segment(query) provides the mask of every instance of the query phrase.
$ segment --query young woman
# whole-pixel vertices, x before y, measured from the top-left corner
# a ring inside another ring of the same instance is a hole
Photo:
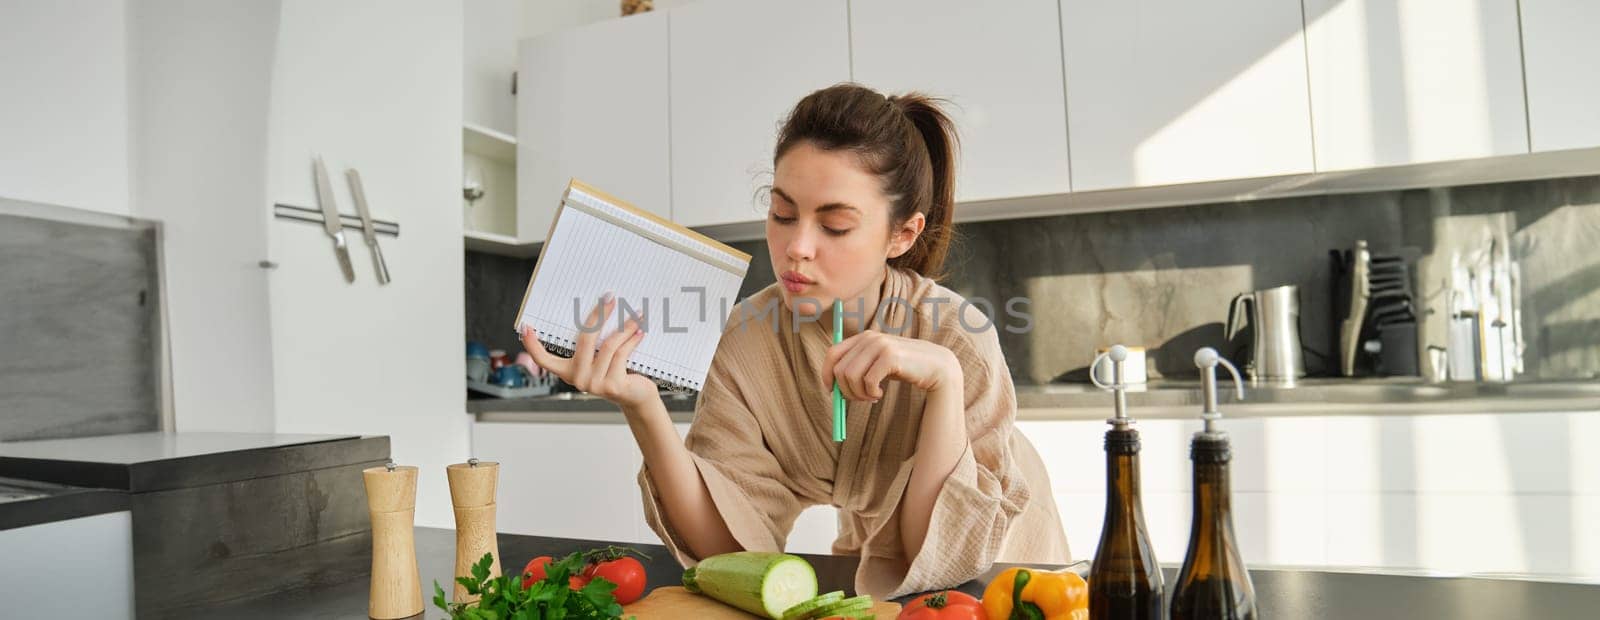
[[[991,319],[937,282],[950,241],[956,142],[952,122],[930,99],[917,94],[887,97],[863,86],[843,84],[816,91],[801,100],[782,127],[776,147],[766,239],[777,282],[739,303],[722,335],[685,441],[679,439],[653,381],[625,370],[625,361],[648,331],[632,319],[596,347],[594,330],[582,330],[572,359],[555,357],[525,334],[523,341],[538,363],[580,389],[619,405],[644,456],[640,482],[648,523],[684,565],[715,554],[739,550],[781,550],[798,514],[809,505],[830,504],[840,511],[834,553],[860,556],[855,589],[878,596],[894,596],[952,586],[978,576],[997,560],[1065,564],[1070,556],[1045,469],[1033,447],[1014,427],[1016,405],[1012,381]],[[847,440],[833,442],[832,386],[836,380],[848,403]],[[833,301],[843,302],[845,340],[832,344]],[[589,320],[609,320],[617,302],[609,298],[594,308]]]

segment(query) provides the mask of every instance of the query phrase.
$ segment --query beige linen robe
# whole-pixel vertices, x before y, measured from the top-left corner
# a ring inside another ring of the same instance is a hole
[[[734,539],[746,550],[781,551],[799,513],[808,506],[827,503],[839,508],[839,533],[832,552],[860,557],[855,586],[859,592],[886,597],[953,586],[981,575],[994,561],[1067,563],[1070,556],[1045,469],[1035,449],[1014,427],[1016,404],[1012,381],[995,333],[1007,323],[990,320],[973,304],[957,317],[963,297],[915,272],[890,267],[882,291],[883,305],[882,319],[870,329],[936,342],[953,350],[963,369],[966,426],[970,443],[937,497],[924,545],[916,558],[906,559],[899,533],[899,508],[912,467],[926,393],[906,383],[890,380],[878,403],[849,402],[846,442],[832,442],[832,393],[819,388],[821,363],[831,343],[831,327],[815,320],[796,322],[775,283],[739,304],[728,321],[695,410],[685,443]],[[669,523],[646,466],[638,475],[648,524],[685,567],[697,561]]]

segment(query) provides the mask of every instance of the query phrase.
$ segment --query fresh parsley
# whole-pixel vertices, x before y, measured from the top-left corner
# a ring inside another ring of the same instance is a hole
[[[623,610],[611,593],[617,586],[606,579],[595,578],[580,590],[575,591],[569,588],[569,578],[582,570],[585,561],[583,553],[574,553],[546,566],[546,577],[524,589],[522,583],[526,574],[508,574],[492,579],[489,575],[493,557],[488,553],[471,568],[471,576],[460,576],[455,580],[465,587],[468,594],[481,596],[478,601],[471,603],[449,603],[443,590],[435,580],[433,604],[450,614],[451,620],[593,620],[620,618]]]

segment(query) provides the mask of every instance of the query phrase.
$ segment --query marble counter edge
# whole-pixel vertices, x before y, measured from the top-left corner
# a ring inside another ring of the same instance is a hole
[[[1235,401],[1230,395],[1220,406],[1228,417],[1246,418],[1343,416],[1372,417],[1473,414],[1555,413],[1600,411],[1600,384],[1553,383],[1516,386],[1476,385],[1445,387],[1422,384],[1381,384],[1361,386],[1315,386],[1299,389],[1267,389],[1259,391],[1257,400]],[[466,410],[481,422],[579,423],[625,423],[618,409],[606,400],[581,395],[573,397],[467,401]],[[1062,386],[1017,385],[1018,421],[1069,421],[1102,420],[1111,416],[1111,394]],[[1195,419],[1200,409],[1198,394],[1179,389],[1166,388],[1156,392],[1131,392],[1128,396],[1130,408],[1138,419]],[[674,422],[691,422],[695,401],[691,398],[668,398],[665,402]],[[1439,395],[1424,397],[1387,396],[1377,390],[1435,390]],[[1319,402],[1317,394],[1330,393],[1337,397]]]

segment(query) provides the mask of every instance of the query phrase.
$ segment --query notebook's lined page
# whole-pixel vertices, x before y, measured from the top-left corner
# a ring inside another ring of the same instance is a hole
[[[697,247],[691,255],[579,208],[563,208],[541,259],[539,279],[534,282],[523,310],[522,324],[534,327],[541,340],[569,350],[575,345],[579,325],[603,293],[610,291],[618,296],[617,309],[598,334],[596,345],[616,331],[629,312],[646,315],[647,334],[630,359],[630,369],[678,386],[700,390],[743,274],[743,264],[736,275],[724,264],[711,264],[705,259],[715,254],[727,255],[653,222],[643,221],[661,235],[672,234]],[[644,219],[597,201],[584,205],[631,224]],[[688,290],[684,287],[704,287],[704,292]]]

